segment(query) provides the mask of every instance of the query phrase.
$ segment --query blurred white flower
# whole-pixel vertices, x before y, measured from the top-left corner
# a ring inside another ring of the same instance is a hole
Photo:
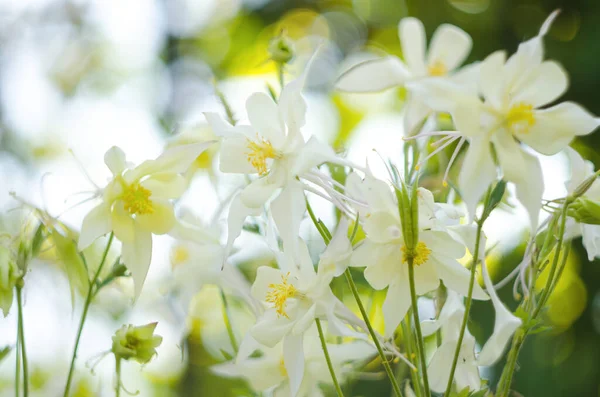
[[[429,49],[426,54],[426,38],[424,26],[420,20],[412,17],[401,19],[399,26],[399,34],[405,62],[394,56],[389,56],[360,63],[351,68],[339,77],[335,87],[341,91],[356,92],[375,92],[412,82],[407,88],[411,91],[414,87],[431,78],[441,78],[448,79],[458,84],[464,84],[466,88],[473,86],[477,78],[477,65],[474,64],[459,70],[460,66],[468,56],[472,46],[472,39],[468,34],[458,27],[444,23],[434,32]],[[414,128],[432,113],[432,109],[421,99],[411,95],[406,102],[404,120],[405,135],[411,134]]]
[[[383,305],[383,311],[385,322],[385,337],[391,336],[411,305],[408,271],[406,263],[404,242],[400,217],[395,197],[387,184],[368,175],[362,180],[355,174],[350,174],[347,184],[355,186],[348,191],[359,192],[361,199],[369,205],[368,212],[363,214],[362,225],[367,237],[352,255],[351,266],[366,266],[364,276],[372,287],[379,290],[388,287],[386,298]],[[422,295],[437,288],[441,279],[448,288],[466,296],[468,292],[470,272],[457,261],[465,255],[466,251],[464,243],[456,239],[458,230],[454,230],[452,236],[444,225],[435,217],[436,207],[431,192],[419,187],[419,236],[414,263],[416,294]],[[487,295],[476,284],[473,293],[474,299],[487,299]]]
[[[186,180],[182,175],[201,152],[210,146],[213,142],[175,147],[166,151],[156,159],[146,161],[134,168],[131,164],[126,162],[125,153],[117,147],[113,147],[106,152],[104,159],[113,176],[107,186],[97,193],[103,198],[101,203],[90,211],[83,220],[78,246],[80,251],[88,247],[99,237],[112,231],[117,239],[122,243],[121,261],[125,264],[132,274],[135,286],[135,298],[139,296],[150,265],[152,250],[152,234],[165,234],[170,232],[176,224],[172,203],[168,200],[180,197],[187,188]]]
[[[13,253],[10,248],[5,246],[0,243],[0,311],[1,309],[5,318],[8,314],[13,302],[13,295],[16,283],[21,276],[21,272],[18,267]]]

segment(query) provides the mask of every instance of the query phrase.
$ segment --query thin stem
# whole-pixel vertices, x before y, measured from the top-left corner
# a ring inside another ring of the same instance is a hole
[[[18,316],[18,336],[20,347],[22,361],[23,375],[23,392],[24,397],[27,397],[29,389],[28,386],[28,365],[24,332],[23,310],[22,295],[22,286],[17,286],[16,289],[17,294]]]
[[[20,396],[20,387],[21,375],[20,377],[21,369],[21,361],[20,336],[19,338],[21,325],[18,320],[17,338],[16,343],[16,357],[15,380],[15,396],[18,397]]]
[[[229,308],[228,302],[225,293],[221,287],[220,292],[223,303],[223,313],[224,321],[228,334],[233,351],[236,354],[238,350],[238,347],[231,323],[231,314]]]
[[[417,298],[414,275],[414,257],[408,256],[407,260],[409,272],[409,279],[411,298],[412,309],[415,325],[417,344],[420,358],[424,391],[425,396],[430,397],[431,395],[428,379],[426,355],[422,335],[418,310]]]
[[[116,373],[116,382],[115,393],[115,397],[119,397],[120,396],[121,384],[121,361],[120,357],[115,356],[116,365],[115,369]]]
[[[415,393],[416,397],[422,397],[421,389],[422,387],[418,377],[417,371],[418,363],[414,362],[413,355],[413,343],[414,341],[411,330],[410,313],[405,317],[405,321],[402,322],[402,328],[404,340],[408,356],[412,364],[416,366],[413,368],[409,368],[413,385],[413,389]]]
[[[346,269],[345,273],[344,273],[360,311],[364,321],[373,340],[377,350],[381,358],[382,363],[391,382],[396,396],[402,397],[402,393],[392,370],[380,344],[379,339],[370,322],[368,314],[367,314],[349,269]]]
[[[338,382],[329,354],[321,324],[320,319],[316,318],[315,321],[318,331],[321,344],[323,351],[329,370],[333,383],[337,393],[338,397],[343,397],[343,393]]]
[[[479,259],[481,236],[484,219],[482,218],[477,223],[475,249],[473,253],[473,258],[471,267],[468,293],[462,322],[459,336],[453,360],[446,390],[444,396],[449,397],[450,395],[452,386],[462,344],[468,321],[472,301],[472,297],[474,286],[477,263]]]
[[[84,305],[82,316],[79,324],[69,371],[68,376],[63,395],[63,397],[68,397],[74,373],[75,363],[76,359],[82,332],[91,302],[95,294],[94,288],[99,277],[101,271],[106,261],[107,256],[115,234],[111,232],[99,266],[92,280],[90,281],[88,291]]]
[[[283,90],[284,86],[284,63],[278,62],[277,65],[278,80],[282,90]]]

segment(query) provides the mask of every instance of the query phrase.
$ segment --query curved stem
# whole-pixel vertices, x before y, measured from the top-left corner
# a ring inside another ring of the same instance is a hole
[[[23,309],[22,296],[22,286],[17,286],[16,289],[17,294],[18,316],[18,336],[22,360],[23,376],[23,387],[24,397],[27,397],[29,389],[28,386],[28,365],[24,333]]]
[[[427,365],[426,356],[423,341],[418,310],[417,297],[414,276],[414,258],[409,255],[407,259],[409,272],[409,279],[411,298],[412,309],[415,325],[417,345],[418,347],[421,365],[423,383],[424,385],[424,392],[425,396],[430,397],[431,393],[428,380]]]
[[[462,344],[468,321],[472,301],[472,297],[474,286],[477,263],[479,260],[480,247],[482,228],[484,220],[480,219],[477,223],[476,239],[475,244],[475,249],[473,253],[473,257],[470,274],[470,278],[467,299],[465,303],[465,310],[455,352],[445,393],[446,397],[450,396],[452,386]]]
[[[228,302],[224,292],[222,288],[220,288],[220,292],[223,303],[223,315],[224,321],[228,334],[233,351],[234,355],[237,354],[238,347],[233,329],[231,323],[231,314],[229,308]]]
[[[324,354],[329,370],[333,383],[337,393],[338,397],[343,397],[343,393],[341,389],[338,381],[330,358],[325,339],[321,324],[320,319],[316,318],[315,321],[318,331],[321,344]]]
[[[88,291],[84,305],[82,316],[79,324],[69,370],[68,376],[63,395],[63,397],[68,397],[74,373],[75,363],[83,328],[85,323],[90,305],[92,300],[95,295],[95,286],[101,271],[106,261],[107,256],[115,234],[111,232],[99,266],[92,280],[90,281]]]
[[[116,379],[115,396],[118,397],[120,396],[121,384],[121,360],[119,357],[115,356],[116,365],[115,369],[116,373]]]

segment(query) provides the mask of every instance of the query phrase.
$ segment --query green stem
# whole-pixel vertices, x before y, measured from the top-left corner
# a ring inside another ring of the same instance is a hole
[[[315,321],[318,331],[321,344],[324,354],[334,386],[336,390],[338,397],[343,397],[343,393],[338,382],[329,354],[321,324],[320,319],[316,318]]]
[[[20,336],[20,329],[21,325],[19,321],[18,322],[17,336],[16,343],[16,357],[15,380],[15,396],[18,397],[20,396],[20,384],[21,378],[20,374],[21,368],[21,358],[20,339],[19,334]]]
[[[421,384],[419,380],[417,372],[418,364],[414,359],[413,352],[413,347],[414,339],[411,330],[410,313],[405,317],[405,321],[402,322],[402,329],[408,357],[410,361],[415,367],[413,368],[409,368],[413,385],[413,389],[415,393],[416,397],[422,397],[421,388]]]
[[[470,274],[470,278],[467,299],[465,304],[465,308],[459,336],[453,360],[446,390],[444,396],[449,397],[450,395],[452,386],[462,344],[468,321],[472,301],[472,297],[474,286],[477,263],[479,259],[480,246],[482,227],[485,219],[481,218],[477,223],[475,249],[473,253],[473,257]]]
[[[431,397],[431,392],[429,387],[426,357],[422,334],[421,330],[417,299],[414,276],[414,257],[409,255],[407,259],[409,272],[409,279],[411,298],[412,309],[415,325],[417,343],[421,364],[422,376],[424,387],[424,393],[426,397]]]
[[[120,396],[121,384],[121,360],[119,357],[115,356],[116,365],[115,369],[116,373],[116,379],[115,396],[118,397]]]
[[[27,359],[25,339],[24,332],[23,309],[22,296],[22,286],[17,285],[16,290],[17,294],[18,316],[18,336],[22,360],[23,376],[23,387],[24,397],[27,397],[29,389],[28,384],[28,363]]]
[[[284,86],[284,63],[278,62],[277,64],[278,80],[282,90],[283,90]]]
[[[92,280],[90,281],[88,291],[84,305],[82,316],[79,324],[69,370],[68,376],[63,395],[63,397],[68,397],[74,373],[75,363],[83,328],[85,323],[90,305],[95,293],[94,288],[99,277],[101,271],[106,261],[107,256],[115,234],[111,232],[99,266]]]
[[[220,289],[220,292],[223,303],[223,313],[224,321],[228,334],[230,341],[234,354],[237,354],[238,347],[233,329],[231,323],[231,314],[229,308],[228,302],[223,289]]]
[[[380,357],[381,357],[382,363],[391,382],[396,396],[402,397],[402,393],[392,370],[380,344],[379,339],[372,326],[361,299],[349,269],[346,269],[345,273],[344,273],[360,311],[364,321],[373,340]]]
[[[552,290],[556,284],[555,277],[560,257],[565,232],[568,207],[573,199],[569,197],[564,202],[561,214],[561,222],[559,228],[559,234],[555,252],[547,280],[541,296],[528,322],[530,323],[537,318],[548,299]],[[509,393],[516,364],[520,351],[527,335],[530,330],[528,325],[526,324],[519,329],[515,333],[508,356],[507,361],[502,373],[497,395],[499,397],[507,397]],[[569,251],[564,256],[563,261],[565,261]]]

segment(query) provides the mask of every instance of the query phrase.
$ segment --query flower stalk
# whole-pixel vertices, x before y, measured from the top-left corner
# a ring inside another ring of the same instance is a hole
[[[23,379],[23,392],[24,397],[27,397],[29,392],[28,371],[28,364],[24,332],[23,309],[23,305],[22,292],[23,284],[22,279],[16,284],[16,289],[18,313],[18,338],[17,361],[17,369],[20,367],[19,362],[19,351],[22,359]],[[19,375],[17,370],[17,385],[19,382]]]
[[[328,350],[324,334],[322,328],[321,324],[320,319],[316,318],[315,321],[318,331],[319,337],[324,355],[326,360],[329,371],[338,397],[343,397],[343,393],[341,389],[334,370]]]

